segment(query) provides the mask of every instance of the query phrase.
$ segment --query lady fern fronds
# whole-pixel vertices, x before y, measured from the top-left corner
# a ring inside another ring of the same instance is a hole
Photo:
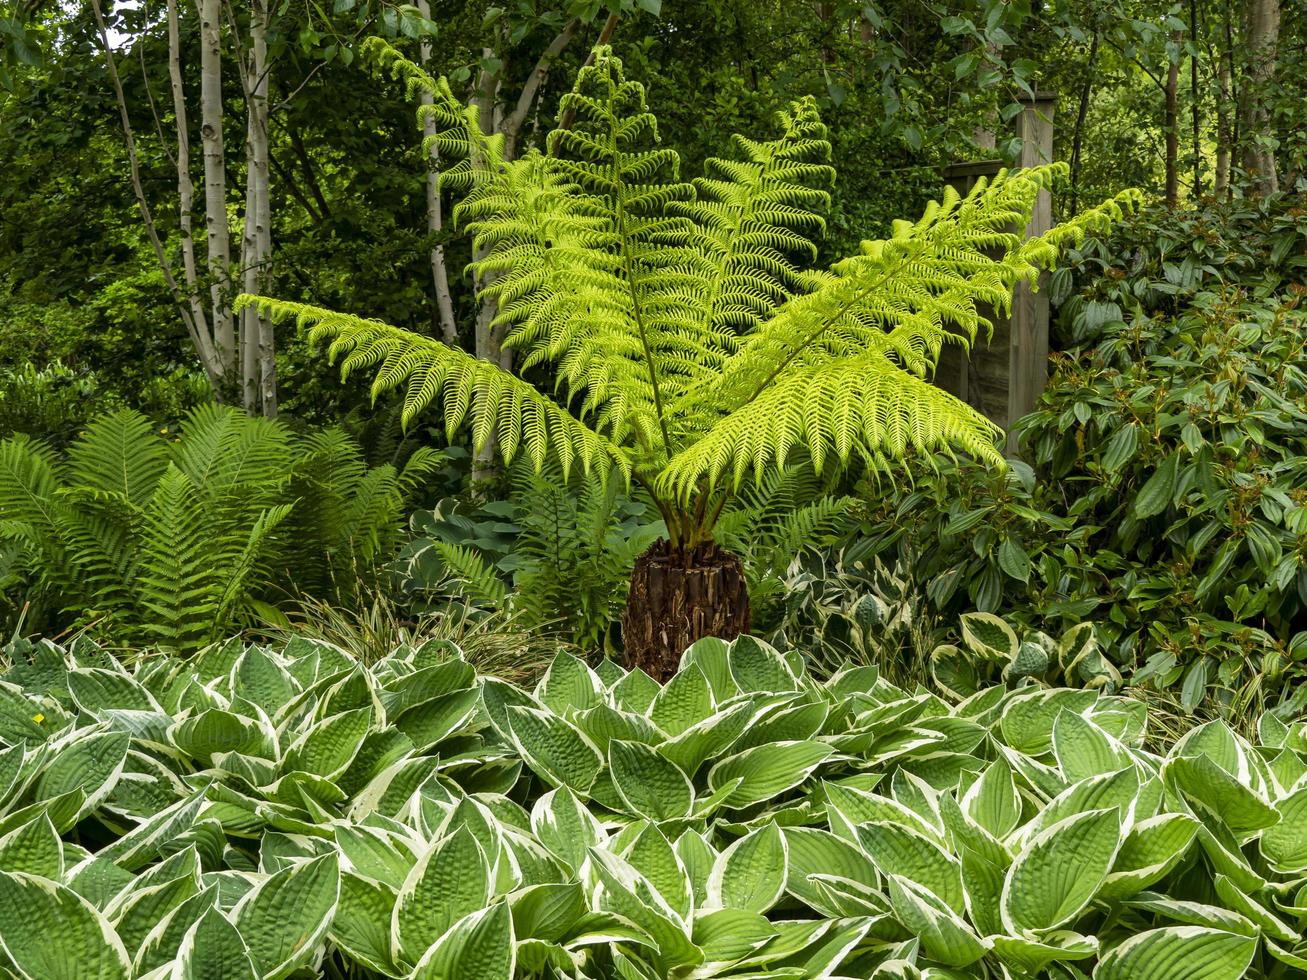
[[[578,465],[600,483],[614,470],[648,490],[663,514],[674,549],[705,543],[730,497],[803,459],[818,473],[854,465],[889,472],[908,451],[954,450],[1001,464],[996,426],[929,380],[944,344],[967,346],[991,326],[984,310],[1007,310],[1015,284],[1052,265],[1062,244],[1103,228],[1132,208],[1138,195],[1127,191],[1037,238],[1021,237],[1038,194],[1066,171],[1062,164],[1000,173],[962,197],[950,189],[915,222],[897,221],[889,239],[863,242],[858,254],[825,269],[812,268],[833,177],[826,131],[810,98],[795,103],[779,117],[780,134],[767,142],[737,137],[727,158],[707,160],[703,177],[684,180],[677,152],[662,144],[642,86],[625,77],[621,61],[602,46],[560,106],[575,122],[518,159],[506,161],[500,137],[484,133],[444,80],[432,78],[382,41],[367,45],[373,60],[431,99],[419,112],[434,121],[445,189],[462,193],[454,218],[473,237],[476,259],[469,267],[498,311],[494,322],[524,373],[547,380],[542,388],[436,340],[348,314],[266,298],[248,299],[277,320],[295,319],[348,373],[366,368],[374,374],[373,394],[403,388],[406,420],[432,406],[452,433],[467,423],[478,447],[494,438],[505,461],[524,452],[538,470],[551,457],[566,471]]]

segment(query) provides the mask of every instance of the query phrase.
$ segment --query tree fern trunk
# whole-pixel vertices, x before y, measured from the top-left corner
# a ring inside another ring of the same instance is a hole
[[[661,682],[674,675],[685,648],[708,635],[730,640],[750,630],[751,622],[750,603],[742,564],[739,558],[710,541],[688,549],[674,548],[662,538],[637,559],[622,620],[623,643],[628,667],[641,669]]]

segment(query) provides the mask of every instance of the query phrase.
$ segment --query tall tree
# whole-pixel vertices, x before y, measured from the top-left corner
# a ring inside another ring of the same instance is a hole
[[[1246,76],[1241,92],[1241,138],[1243,145],[1243,163],[1255,187],[1262,193],[1274,193],[1279,187],[1274,146],[1275,136],[1267,102],[1270,84],[1275,72],[1281,15],[1279,0],[1246,0],[1244,19],[1248,65]]]

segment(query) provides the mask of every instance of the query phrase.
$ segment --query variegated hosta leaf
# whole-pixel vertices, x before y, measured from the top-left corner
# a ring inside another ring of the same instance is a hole
[[[987,688],[956,705],[925,691],[900,691],[868,667],[848,668],[824,683],[806,674],[801,657],[751,639],[697,643],[665,688],[642,673],[562,655],[532,692],[480,676],[446,643],[401,648],[366,668],[331,646],[297,639],[279,651],[224,642],[183,661],[159,656],[117,668],[84,642],[75,653],[50,648],[30,670],[0,677],[0,970],[40,979],[349,976],[677,980],[878,977],[1163,978],[1177,961],[1205,980],[1307,965],[1307,725],[1288,718],[1262,722],[1257,745],[1222,722],[1207,723],[1160,751],[1143,703],[1093,690]],[[968,619],[969,645],[1019,666],[1024,650],[985,617]],[[8,680],[53,677],[46,691]],[[1038,639],[1050,664],[1066,652]]]

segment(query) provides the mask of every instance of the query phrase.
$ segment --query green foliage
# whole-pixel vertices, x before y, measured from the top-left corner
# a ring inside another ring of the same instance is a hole
[[[482,503],[450,497],[410,518],[412,536],[393,565],[399,587],[413,609],[442,609],[451,601],[493,609],[506,603],[528,623],[558,633],[585,651],[620,650],[619,621],[635,560],[666,531],[653,505],[644,494],[623,495],[616,483],[569,485],[556,470],[539,477],[520,464],[510,473],[510,498]],[[784,596],[786,567],[802,550],[827,544],[850,525],[855,499],[837,494],[808,468],[795,468],[766,477],[727,504],[716,525],[715,538],[743,560],[756,623],[766,622]]]
[[[0,532],[13,550],[8,573],[26,587],[13,590],[37,609],[27,628],[41,628],[44,612],[52,625],[87,628],[116,642],[190,650],[270,612],[278,590],[345,596],[333,590],[388,559],[397,543],[402,511],[417,482],[439,463],[438,453],[416,454],[402,473],[389,466],[367,468],[354,444],[334,429],[299,439],[280,423],[248,418],[234,410],[208,406],[193,410],[171,442],[139,413],[123,409],[92,423],[62,457],[45,444],[22,435],[0,443]]]
[[[185,659],[160,655],[125,668],[83,639],[70,649],[21,643],[0,683],[0,943],[18,975],[164,978],[220,963],[228,976],[575,978],[731,977],[1114,978],[1166,977],[1177,962],[1216,980],[1302,977],[1307,959],[1307,723],[1284,716],[1263,716],[1254,742],[1215,722],[1159,746],[1143,703],[1090,690],[990,688],[957,704],[895,687],[864,666],[816,682],[797,656],[747,638],[696,643],[669,684],[561,655],[531,691],[476,673],[449,642],[404,645],[365,668],[329,644],[298,637],[279,650],[227,641]]]
[[[1307,226],[1293,201],[1283,198],[1176,215],[1148,212],[1109,242],[1090,242],[1072,258],[1088,281],[1062,305],[1061,328],[1080,344],[1055,357],[1053,376],[1036,411],[1016,424],[1030,464],[1014,463],[1006,474],[945,460],[876,498],[862,525],[863,549],[912,570],[913,602],[923,612],[950,620],[970,609],[999,614],[1017,627],[1056,634],[1091,619],[1098,624],[1107,656],[1129,679],[1168,691],[1188,711],[1203,701],[1232,716],[1246,715],[1257,702],[1276,700],[1286,679],[1300,676],[1307,651],[1307,544],[1303,490],[1307,483],[1307,326],[1298,285]],[[1065,294],[1075,283],[1059,270],[1052,288]]]
[[[916,223],[898,222],[889,240],[864,242],[860,253],[822,272],[806,268],[822,225],[829,146],[812,102],[798,102],[779,117],[783,135],[769,142],[737,139],[735,158],[707,163],[705,178],[682,183],[676,151],[662,147],[641,86],[625,78],[620,61],[602,48],[562,104],[577,122],[550,135],[549,150],[505,161],[502,137],[484,134],[444,80],[436,81],[381,42],[371,48],[379,61],[433,100],[421,112],[435,126],[444,186],[464,193],[454,215],[472,235],[478,255],[472,266],[498,310],[494,325],[524,372],[551,372],[557,400],[526,380],[436,341],[372,321],[290,302],[251,299],[278,321],[293,318],[342,362],[343,373],[374,369],[373,394],[403,388],[406,419],[437,403],[451,434],[468,421],[478,448],[495,437],[505,461],[521,453],[538,469],[553,457],[566,475],[575,462],[602,482],[614,466],[652,494],[675,546],[707,539],[727,497],[789,464],[796,447],[804,447],[816,471],[858,465],[886,471],[907,451],[958,448],[996,462],[995,429],[983,417],[925,381],[944,343],[966,344],[989,325],[976,305],[1006,306],[1015,283],[1052,264],[1060,246],[1117,219],[1136,199],[1127,193],[1038,238],[1023,241],[1012,229],[1024,225],[1037,194],[1065,169],[1057,166],[1001,174],[961,199],[950,191]]]

